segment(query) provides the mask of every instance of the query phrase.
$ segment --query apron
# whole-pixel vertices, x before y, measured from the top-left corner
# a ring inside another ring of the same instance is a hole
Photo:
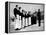
[[[17,13],[17,19],[15,20],[16,22],[14,26],[15,30],[17,28],[20,28],[19,19],[19,15]]]
[[[25,26],[25,18],[23,16],[22,21],[23,21],[22,28]]]
[[[19,16],[19,20],[20,18],[19,22],[19,26],[21,29],[21,16]]]
[[[29,17],[29,25],[31,25],[31,17]]]
[[[26,26],[28,26],[28,22],[27,21],[28,19],[26,17]]]

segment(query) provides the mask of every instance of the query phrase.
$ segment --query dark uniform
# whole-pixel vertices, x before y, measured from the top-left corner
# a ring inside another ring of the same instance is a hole
[[[17,11],[16,7],[15,9],[14,7],[14,14],[16,18]],[[13,22],[15,18],[11,18],[12,20]]]
[[[31,25],[36,24],[36,16],[33,15],[31,18]]]
[[[15,18],[18,11],[15,7],[14,10],[14,12]]]
[[[19,15],[20,16],[21,15],[19,9],[18,11],[15,7],[14,12],[15,17],[18,17],[15,15]],[[18,28],[14,29],[17,30],[21,30]]]
[[[31,25],[35,24],[34,23],[34,15],[32,15],[31,20]]]
[[[38,9],[38,14],[37,12],[38,20],[39,26],[41,26],[41,16],[40,9]]]
[[[36,24],[36,16],[34,16],[34,24]]]

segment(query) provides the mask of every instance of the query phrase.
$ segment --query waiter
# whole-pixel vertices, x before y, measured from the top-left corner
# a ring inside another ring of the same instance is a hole
[[[34,13],[34,24],[36,24],[36,13]]]
[[[17,8],[18,10],[18,5],[16,5],[16,7],[14,9],[14,14],[16,18],[16,16],[18,11]]]
[[[38,14],[37,12],[38,20],[39,26],[41,26],[41,16],[40,9],[38,9]]]
[[[28,13],[28,26],[32,25],[31,24],[31,16],[29,11]]]
[[[16,5],[14,9],[14,14],[15,18],[12,18],[11,18],[13,22],[14,20],[15,19],[16,19],[16,15],[18,10],[17,11],[18,5]]]
[[[22,15],[21,20],[22,18],[22,25],[21,23],[22,26],[20,27],[24,28],[25,24],[25,11],[23,9],[21,15]]]
[[[18,29],[17,26],[17,22],[16,21],[18,20],[16,20],[18,17],[17,13],[18,11],[18,5],[16,5],[14,9],[15,20],[14,29],[17,30]]]
[[[28,13],[26,11],[25,17],[26,21],[25,19],[26,24],[25,22],[25,27],[29,26],[28,25],[28,21],[27,23],[28,17]]]
[[[35,24],[34,23],[34,15],[32,13],[31,21],[31,25]]]
[[[21,24],[19,18],[20,20],[20,13],[21,7],[18,7],[17,13],[16,18],[17,16],[15,27],[16,29],[14,30],[20,30],[21,28]]]

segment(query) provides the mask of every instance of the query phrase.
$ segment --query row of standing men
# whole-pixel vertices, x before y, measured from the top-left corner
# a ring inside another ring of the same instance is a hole
[[[22,10],[22,12],[20,12],[21,8],[20,6],[19,9],[17,4],[15,9],[14,7],[14,13],[16,22],[14,26],[15,31],[16,30],[19,30],[23,28],[27,27],[31,25],[36,24],[36,20],[37,20],[35,13],[34,15],[30,15],[30,12],[27,13],[26,11]],[[38,16],[39,16],[39,15],[38,14]],[[39,25],[40,27],[40,24]]]

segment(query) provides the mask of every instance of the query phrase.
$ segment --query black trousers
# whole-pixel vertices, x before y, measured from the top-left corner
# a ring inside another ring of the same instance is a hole
[[[31,20],[31,25],[36,24],[36,18],[32,17]]]
[[[41,26],[41,20],[38,20],[39,26]]]

